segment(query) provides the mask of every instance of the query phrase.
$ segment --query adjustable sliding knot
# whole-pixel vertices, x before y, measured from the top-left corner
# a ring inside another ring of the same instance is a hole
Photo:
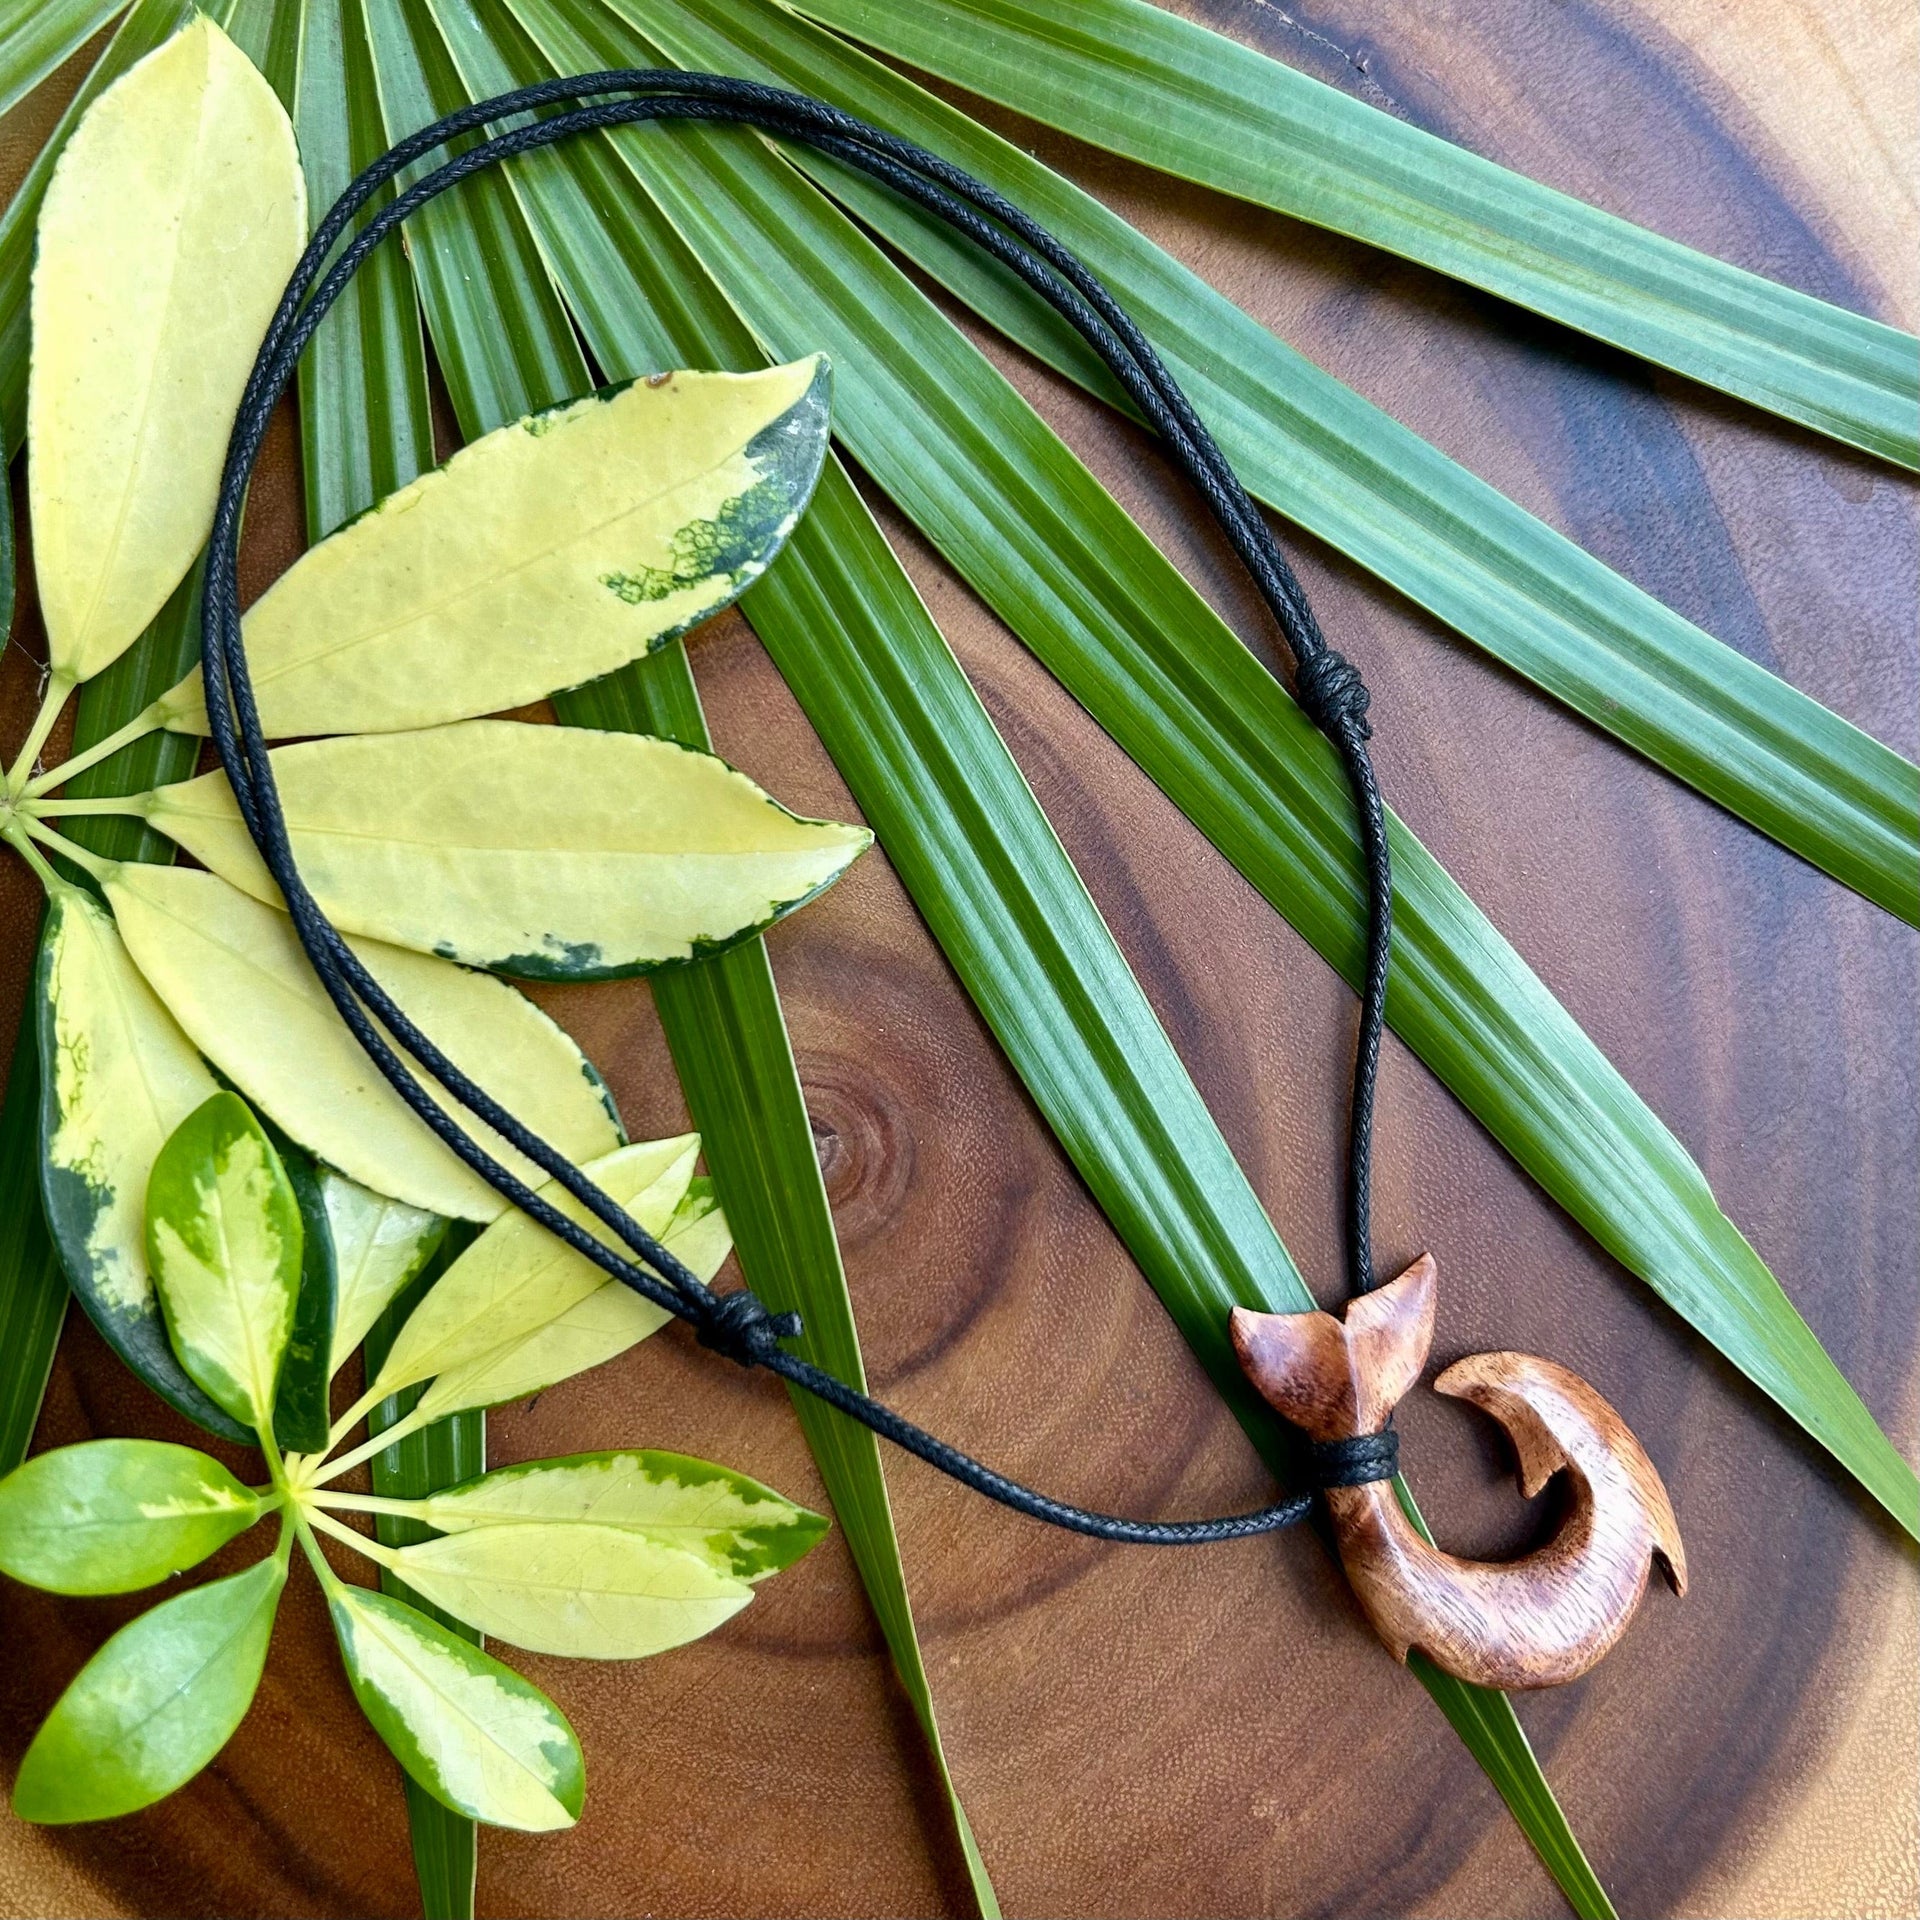
[[[1393,1478],[1398,1472],[1399,1443],[1397,1433],[1391,1427],[1378,1433],[1309,1444],[1315,1482],[1322,1488],[1357,1486]]]
[[[1372,736],[1367,717],[1370,695],[1358,669],[1336,649],[1325,645],[1317,651],[1296,657],[1294,694],[1299,705],[1322,731],[1330,735],[1350,726],[1361,740]]]
[[[799,1336],[803,1323],[798,1312],[771,1313],[750,1289],[741,1288],[712,1296],[712,1304],[698,1324],[697,1339],[701,1345],[721,1353],[746,1368],[764,1364],[778,1349],[778,1341]]]

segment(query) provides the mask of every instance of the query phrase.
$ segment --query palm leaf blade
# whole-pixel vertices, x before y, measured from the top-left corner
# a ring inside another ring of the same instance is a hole
[[[12,10],[12,19],[0,27],[0,115],[10,110],[122,10],[125,0],[39,0],[34,4]]]
[[[621,0],[676,59],[814,92],[956,161],[1050,227],[1098,274],[1149,333],[1253,493],[1384,580],[1576,712],[1903,919],[1920,923],[1920,769],[1660,603],[1300,355],[1084,191],[912,83],[769,0]],[[971,243],[859,173],[801,146],[789,156],[854,213],[998,329],[1100,397],[1125,405],[1104,366],[1053,311]]]
[[[858,1341],[806,1113],[763,943],[756,940],[655,985],[655,997],[749,1280],[768,1300],[800,1308],[818,1357],[850,1379],[861,1376]],[[493,174],[501,198],[443,201],[441,225],[410,236],[418,281],[456,410],[469,435],[586,388],[590,378],[511,184]],[[980,1911],[997,1916],[997,1901],[948,1769],[914,1627],[877,1448],[872,1435],[810,1401],[800,1409],[805,1431],[938,1769]],[[704,739],[705,723],[678,647],[657,659],[555,700],[562,720]],[[469,97],[445,38],[377,0],[369,14],[382,70],[382,98],[393,137]],[[661,365],[669,341],[629,301],[624,309],[582,308],[581,320],[607,373],[631,375]],[[607,260],[609,243],[592,206],[573,203],[566,218],[539,220],[541,239],[550,246],[570,240]],[[453,14],[451,44],[470,62],[505,58],[476,11]],[[448,270],[440,252],[472,272]],[[533,179],[555,186],[550,167]]]
[[[824,346],[839,366],[835,427],[866,468],[1136,762],[1330,961],[1354,978],[1362,918],[1349,800],[1332,754],[1280,686],[987,361],[870,244],[751,135],[689,130],[670,143],[620,132],[614,141],[775,358]],[[1388,1015],[1398,1031],[1558,1202],[1837,1456],[1909,1532],[1920,1528],[1920,1486],[1752,1249],[1720,1211],[1697,1166],[1419,843],[1396,826],[1396,989]],[[585,15],[577,0],[515,0],[521,18]],[[646,42],[615,40],[639,61]]]
[[[1102,147],[1399,253],[1906,467],[1920,466],[1920,344],[1911,336],[1699,253],[1511,172],[1144,0],[936,0],[906,8],[876,0],[803,0],[801,11],[921,68]]]
[[[796,1349],[833,1373],[864,1388],[865,1375],[852,1308],[809,1122],[764,941],[756,938],[729,952],[653,982],[655,1003],[717,1186],[724,1193],[743,1272],[771,1309],[801,1311],[805,1332]],[[792,1401],[939,1773],[980,1912],[991,1920],[999,1905],[948,1764],[915,1627],[877,1441],[871,1432],[796,1390]],[[684,647],[678,640],[652,659],[554,701],[562,723],[647,732],[705,749],[711,746]]]

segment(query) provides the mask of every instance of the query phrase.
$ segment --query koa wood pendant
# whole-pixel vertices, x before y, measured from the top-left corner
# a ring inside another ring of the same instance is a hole
[[[1498,1689],[1536,1688],[1571,1680],[1589,1670],[1618,1640],[1639,1604],[1656,1554],[1677,1594],[1686,1591],[1686,1564],[1670,1501],[1656,1468],[1618,1414],[1584,1379],[1547,1360],[1511,1351],[1471,1355],[1442,1371],[1433,1387],[1478,1405],[1504,1427],[1516,1447],[1522,1491],[1532,1498],[1558,1470],[1572,1477],[1572,1508],[1553,1539],[1520,1560],[1501,1564],[1464,1560],[1431,1546],[1408,1521],[1389,1482],[1329,1487],[1325,1495],[1348,1580],[1377,1632],[1401,1662],[1414,1647],[1457,1678]],[[1343,1322],[1324,1312],[1278,1315],[1235,1310],[1231,1333],[1243,1367],[1266,1400],[1316,1442],[1379,1433],[1425,1366],[1433,1333],[1436,1269],[1424,1255],[1391,1284],[1351,1301]]]

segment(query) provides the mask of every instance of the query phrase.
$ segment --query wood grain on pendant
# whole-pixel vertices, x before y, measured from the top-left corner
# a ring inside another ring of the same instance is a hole
[[[1340,1555],[1351,1585],[1380,1637],[1402,1663],[1416,1647],[1447,1672],[1480,1685],[1508,1689],[1557,1685],[1587,1672],[1618,1640],[1639,1605],[1656,1554],[1676,1592],[1686,1591],[1685,1559],[1669,1500],[1657,1470],[1618,1414],[1584,1379],[1551,1361],[1522,1353],[1494,1352],[1463,1358],[1436,1377],[1435,1389],[1475,1403],[1503,1426],[1517,1449],[1521,1489],[1531,1499],[1562,1469],[1572,1478],[1572,1508],[1551,1541],[1518,1560],[1498,1564],[1462,1559],[1434,1547],[1411,1525],[1388,1481],[1325,1490]],[[1434,1325],[1435,1265],[1425,1254],[1392,1283],[1349,1304],[1344,1321],[1322,1312],[1275,1316],[1235,1309],[1232,1335],[1243,1366],[1267,1401],[1317,1442],[1380,1432],[1425,1365]]]

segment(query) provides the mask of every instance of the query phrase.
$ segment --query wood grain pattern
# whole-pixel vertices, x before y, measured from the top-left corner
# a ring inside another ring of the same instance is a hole
[[[1477,1404],[1504,1427],[1516,1450],[1522,1493],[1535,1499],[1563,1469],[1570,1477],[1570,1501],[1552,1536],[1528,1554],[1501,1564],[1464,1559],[1435,1548],[1412,1526],[1388,1482],[1326,1488],[1325,1497],[1342,1566],[1368,1620],[1397,1660],[1417,1648],[1447,1672],[1482,1686],[1519,1690],[1561,1685],[1585,1674],[1613,1648],[1641,1603],[1652,1557],[1659,1555],[1676,1593],[1685,1593],[1686,1573],[1679,1532],[1664,1485],[1645,1451],[1609,1404],[1575,1373],[1537,1356],[1500,1351],[1461,1358],[1434,1380],[1435,1390]],[[1380,1434],[1427,1363],[1435,1321],[1436,1277],[1432,1257],[1423,1255],[1392,1282],[1349,1303],[1342,1319],[1324,1312],[1277,1315],[1234,1309],[1231,1334],[1242,1366],[1268,1403],[1317,1442]]]
[[[1622,1912],[1638,1915],[1909,1915],[1920,1902],[1912,1783],[1920,1767],[1915,1557],[1780,1418],[1601,1252],[1389,1041],[1378,1182],[1386,1253],[1432,1249],[1449,1278],[1435,1351],[1532,1348],[1577,1367],[1658,1450],[1706,1604],[1663,1608],[1584,1681],[1522,1701],[1524,1723]],[[1915,937],[1559,711],[1341,561],[1282,529],[1326,628],[1374,688],[1383,779],[1419,830],[1678,1135],[1898,1443],[1920,1438],[1920,1104],[1914,1096]],[[1302,1535],[1183,1556],[1111,1549],[1029,1528],[906,1463],[889,1463],[893,1497],[950,1756],[1006,1908],[1016,1915],[1537,1915],[1560,1911],[1553,1889],[1456,1740],[1370,1632],[1333,1560]],[[1271,1497],[1257,1462],[1012,1080],[880,857],[772,939],[877,1389],[915,1418],[1058,1495],[1142,1515],[1223,1511]],[[1909,755],[1920,729],[1912,483],[1399,263],[988,116],[1133,219],[1288,340],[1646,587]],[[1744,264],[1912,327],[1917,19],[1905,0],[1466,0],[1385,10],[1367,0],[1192,0],[1208,23],[1526,172]],[[966,1910],[935,1795],[843,1548],[832,1538],[712,1640],[633,1668],[526,1662],[580,1727],[592,1778],[584,1822],[564,1840],[484,1839],[482,1914],[920,1914]],[[1338,1293],[1338,1174],[1351,998],[918,542],[887,521],[1304,1270]],[[43,1834],[0,1820],[0,1912],[410,1916],[415,1910],[397,1781],[347,1695],[310,1582],[290,1589],[264,1691],[230,1750],[188,1793],[114,1827]],[[727,1459],[805,1501],[820,1494],[782,1395],[665,1337],[490,1424],[499,1461],[627,1443]],[[848,797],[753,637],[731,620],[702,633],[695,660],[720,751],[800,811],[850,819]],[[990,350],[1256,647],[1267,644],[1233,572],[1146,441],[1012,355]],[[1439,1395],[1414,1394],[1399,1415],[1415,1490],[1462,1554],[1510,1556],[1533,1542],[1498,1434]],[[0,1589],[0,1765],[10,1770],[58,1689],[129,1608]],[[637,983],[541,995],[607,1069],[636,1134],[685,1123],[645,986]],[[76,1320],[58,1362],[40,1444],[119,1432],[187,1438]],[[251,497],[248,562],[255,592],[298,550],[297,458],[284,432]],[[0,861],[0,1018],[21,1004],[36,902],[18,867]],[[0,734],[16,738],[33,698],[39,635],[24,623],[0,663]],[[0,123],[0,190],[18,179],[34,129]]]

